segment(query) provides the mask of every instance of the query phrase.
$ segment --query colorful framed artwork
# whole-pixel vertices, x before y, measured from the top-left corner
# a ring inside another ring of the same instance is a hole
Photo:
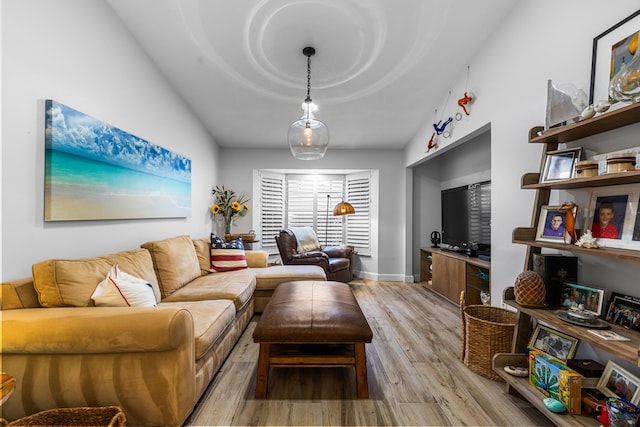
[[[567,360],[573,358],[576,352],[579,343],[578,339],[549,327],[539,324],[537,324],[528,344],[528,348],[538,350],[556,358],[566,363]]]
[[[622,185],[624,186],[604,187],[596,188],[591,191],[587,208],[585,214],[583,229],[590,229],[594,238],[598,238],[598,244],[602,247],[607,247],[640,250],[640,219],[638,212],[640,205],[640,192],[635,185]]]
[[[45,100],[45,158],[44,221],[100,220],[187,217],[191,215],[191,160],[144,140],[55,101]]]
[[[566,212],[560,210],[561,206],[542,205],[539,215],[538,226],[536,236],[536,240],[554,243],[565,243],[565,228]]]
[[[613,103],[615,100],[609,99],[608,90],[609,83],[611,79],[619,70],[622,64],[629,61],[632,56],[628,47],[634,36],[640,28],[640,9],[595,37],[593,43],[590,87],[589,104],[602,100],[608,100]]]
[[[561,302],[561,306],[567,308],[577,308],[582,306],[585,311],[594,315],[599,316],[601,315],[604,301],[604,289],[595,288],[571,282],[563,282],[562,285]]]
[[[561,180],[570,179],[575,177],[575,167],[577,163],[581,158],[582,152],[582,148],[551,151],[546,154],[542,170],[540,176],[540,183],[556,181]]]
[[[636,406],[640,401],[640,379],[635,376],[614,362],[608,361],[601,377],[597,385],[597,389],[606,396],[617,397],[630,402]]]

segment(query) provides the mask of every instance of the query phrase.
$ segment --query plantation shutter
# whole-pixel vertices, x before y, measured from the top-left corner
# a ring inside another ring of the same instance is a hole
[[[275,240],[275,236],[279,234],[279,231],[285,228],[285,175],[276,173],[260,172],[260,208],[261,238],[262,248],[270,253],[277,253],[277,246]]]
[[[371,225],[371,172],[350,174],[346,176],[346,187],[347,201],[353,205],[356,214],[346,215],[346,244],[354,246],[360,255],[371,255],[371,243],[370,239]]]
[[[316,228],[314,221],[315,215],[315,205],[314,182],[305,176],[289,176],[286,182],[287,218],[287,228],[296,227],[309,226]]]
[[[344,239],[342,217],[333,217],[333,206],[343,200],[344,178],[328,176],[288,175],[287,180],[287,228],[294,227],[309,226],[314,228],[321,246],[334,245],[342,243]]]
[[[483,183],[469,185],[468,189],[469,205],[469,220],[470,242],[491,242],[490,226],[491,220],[491,188],[490,184]]]
[[[345,240],[344,229],[344,220],[342,216],[333,216],[333,207],[344,200],[344,177],[337,178],[329,176],[327,180],[317,181],[317,200],[318,204],[317,215],[317,223],[318,225],[317,232],[319,240],[323,246],[333,246],[343,244]]]

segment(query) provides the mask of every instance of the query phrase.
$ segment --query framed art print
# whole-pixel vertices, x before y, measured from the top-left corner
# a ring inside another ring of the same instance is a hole
[[[562,282],[562,293],[561,306],[567,308],[577,308],[581,305],[584,309],[584,310],[597,316],[601,316],[604,299],[604,290],[583,285],[571,282]]]
[[[623,185],[625,186],[601,187],[593,189],[590,194],[589,203],[586,209],[583,228],[591,230],[593,237],[598,239],[598,244],[602,247],[607,247],[640,250],[640,219],[638,215],[640,191],[633,185]]]
[[[624,49],[629,43],[633,36],[640,28],[640,9],[595,37],[593,41],[589,104],[602,100],[615,101],[609,98],[608,91],[609,83],[611,79],[619,70],[622,63],[630,60],[628,49]]]
[[[575,177],[575,169],[576,163],[581,159],[582,151],[582,147],[573,149],[550,151],[546,155],[543,167],[540,176],[540,183],[542,183],[568,179]]]
[[[538,350],[550,355],[566,363],[567,360],[573,358],[576,352],[579,340],[571,336],[546,326],[538,324],[533,332],[528,345],[529,348]]]
[[[542,205],[540,210],[536,238],[537,241],[543,241],[553,243],[565,243],[565,230],[566,212],[560,210],[561,206]]]
[[[603,373],[597,385],[598,390],[607,396],[613,397],[617,397],[630,402],[635,405],[638,405],[640,398],[640,379],[635,376],[614,362],[609,360],[606,365]]]
[[[634,331],[640,331],[640,298],[613,292],[609,300],[609,305],[605,320],[613,324],[617,324]]]

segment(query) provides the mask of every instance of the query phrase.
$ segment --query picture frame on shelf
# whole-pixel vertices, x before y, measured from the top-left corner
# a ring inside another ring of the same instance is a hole
[[[637,214],[640,207],[640,192],[635,185],[625,185],[610,187],[601,187],[591,190],[589,197],[589,203],[585,211],[583,229],[591,230],[593,237],[597,239],[599,246],[625,249],[640,250],[640,219]]]
[[[614,101],[609,99],[608,90],[609,82],[619,69],[623,59],[622,49],[618,49],[619,46],[624,45],[624,41],[634,34],[640,27],[640,9],[598,35],[593,39],[591,73],[589,100],[589,104],[602,100]]]
[[[538,228],[536,234],[536,241],[540,241],[554,243],[565,243],[565,238],[566,232],[565,228],[566,216],[566,212],[560,210],[561,206],[547,205],[543,205],[540,210],[538,224]]]
[[[540,324],[537,325],[531,336],[528,346],[531,349],[535,349],[554,357],[566,363],[568,359],[572,359],[575,355],[579,343],[578,339],[562,332]]]
[[[575,176],[575,167],[577,163],[581,158],[582,154],[582,148],[574,148],[572,149],[558,150],[547,152],[540,176],[540,183],[544,183],[557,181],[574,178]]]
[[[599,380],[596,388],[602,393],[607,396],[613,397],[617,397],[630,402],[635,405],[638,405],[640,398],[640,378],[635,376],[613,361],[609,360],[606,365],[602,375]]]
[[[605,319],[610,323],[620,325],[634,331],[640,331],[640,298],[613,292],[612,293],[609,299],[609,304]]]
[[[565,308],[577,308],[582,304],[584,311],[599,317],[602,315],[605,293],[604,289],[596,288],[572,282],[562,282],[561,302],[561,306]]]

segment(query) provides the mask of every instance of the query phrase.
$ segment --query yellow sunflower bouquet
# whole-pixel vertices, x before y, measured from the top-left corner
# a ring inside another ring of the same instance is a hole
[[[211,212],[215,218],[218,215],[223,218],[225,225],[225,234],[231,234],[233,217],[237,215],[241,217],[245,216],[249,210],[249,207],[247,203],[250,199],[243,193],[237,196],[233,190],[227,189],[223,186],[217,186],[211,191],[215,202],[211,208]]]

